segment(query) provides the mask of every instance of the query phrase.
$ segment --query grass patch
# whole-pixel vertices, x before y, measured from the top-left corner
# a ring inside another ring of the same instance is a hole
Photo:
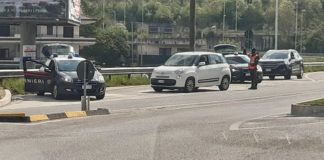
[[[324,62],[324,56],[303,56],[304,62]]]
[[[116,76],[111,76],[111,78],[109,81],[109,76],[105,76],[105,80],[108,87],[124,86],[141,85],[146,85],[150,84],[150,79],[147,77],[137,76],[133,76],[129,79],[127,75],[114,75]]]
[[[5,96],[5,92],[3,88],[1,86],[0,89],[0,99],[1,99]]]
[[[324,71],[324,66],[305,66],[304,69],[305,72],[315,72]]]
[[[25,94],[24,85],[25,82],[23,78],[9,78],[7,79],[3,79],[1,83],[1,86],[6,89],[10,90],[12,94],[16,95],[19,94]]]
[[[304,105],[319,106],[324,106],[324,99],[321,99],[317,100],[311,101],[300,103]]]

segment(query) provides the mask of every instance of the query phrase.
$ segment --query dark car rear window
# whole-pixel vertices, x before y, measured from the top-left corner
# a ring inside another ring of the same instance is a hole
[[[241,56],[237,56],[233,57],[225,57],[228,63],[231,64],[245,64],[249,63],[249,58],[244,56],[245,57]]]

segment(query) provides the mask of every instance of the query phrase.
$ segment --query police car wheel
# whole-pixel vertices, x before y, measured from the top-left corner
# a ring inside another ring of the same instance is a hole
[[[54,98],[55,99],[60,100],[58,99],[62,99],[62,95],[59,91],[59,89],[57,85],[54,85],[53,89],[53,93],[52,94]]]
[[[105,94],[100,95],[96,96],[96,99],[99,100],[103,99],[105,96]]]

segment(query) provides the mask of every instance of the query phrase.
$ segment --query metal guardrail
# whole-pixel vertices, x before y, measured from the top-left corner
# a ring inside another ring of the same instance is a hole
[[[129,67],[127,68],[103,68],[99,71],[104,75],[128,75],[130,78],[130,75],[135,74],[151,74],[153,70],[156,67]],[[5,78],[10,78],[23,77],[23,70],[19,69],[12,69],[8,70],[0,70],[0,79]],[[307,62],[303,64],[306,66],[324,66],[324,62]],[[29,70],[32,71],[36,71],[39,69],[32,69],[34,70]]]
[[[154,68],[155,67],[131,67],[127,68],[103,68],[99,71],[104,75],[129,75],[129,77],[133,74],[151,74]],[[23,77],[23,70],[21,69],[12,69],[8,70],[0,70],[0,79],[7,78],[12,78]],[[29,71],[38,71],[38,69],[29,69]]]
[[[304,62],[304,65],[307,66],[324,66],[324,62]]]

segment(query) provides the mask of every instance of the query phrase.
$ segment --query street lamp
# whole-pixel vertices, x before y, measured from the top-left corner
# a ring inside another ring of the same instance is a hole
[[[301,30],[300,37],[301,39],[300,42],[301,40],[300,45],[300,55],[303,51],[303,26],[304,14],[306,11],[307,10],[303,9],[301,15],[301,27],[300,25]]]
[[[224,7],[223,20],[223,42],[225,38],[225,25],[226,11],[226,0],[224,0]]]

